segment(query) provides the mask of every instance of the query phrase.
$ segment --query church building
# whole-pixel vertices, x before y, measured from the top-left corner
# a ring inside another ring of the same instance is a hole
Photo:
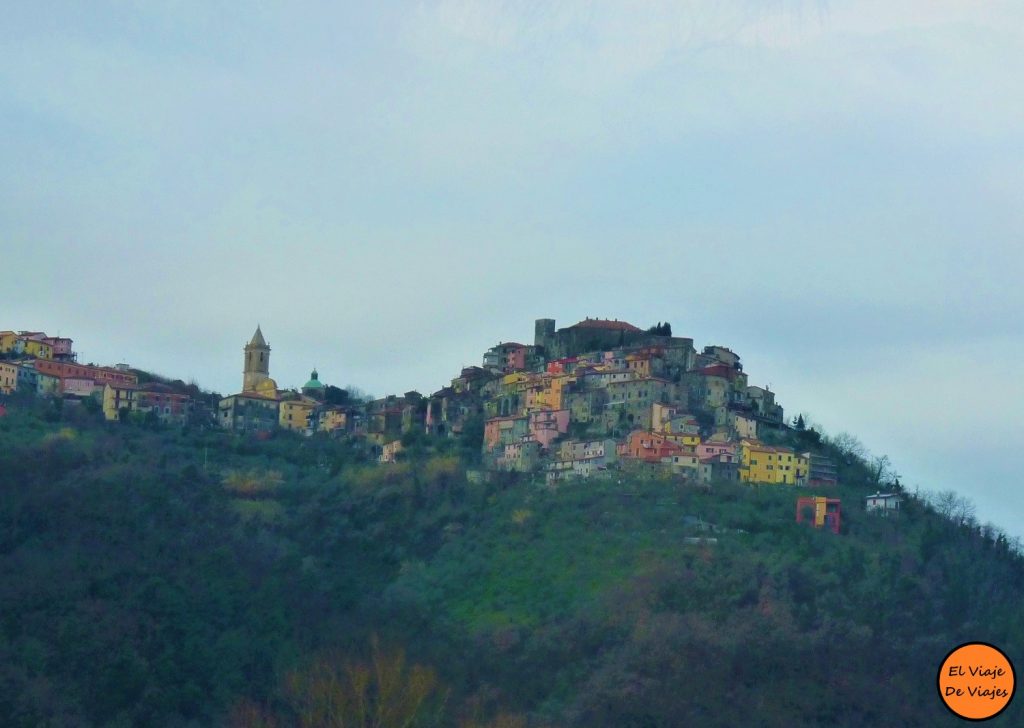
[[[256,432],[273,430],[278,426],[281,396],[276,383],[269,375],[270,347],[263,335],[259,325],[248,344],[244,345],[243,380],[241,393],[222,398],[218,408],[218,421],[223,428],[232,430]]]

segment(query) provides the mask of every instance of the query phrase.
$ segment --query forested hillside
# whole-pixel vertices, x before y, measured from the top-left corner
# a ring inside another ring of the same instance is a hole
[[[465,475],[478,443],[408,437],[404,463],[375,465],[341,441],[280,435],[262,442],[216,432],[101,423],[94,413],[40,402],[11,406],[0,422],[0,720],[4,726],[180,725],[512,726],[960,725],[937,700],[935,671],[949,649],[969,639],[995,643],[1012,657],[1024,651],[1024,560],[1004,535],[977,525],[952,497],[932,505],[908,493],[899,519],[864,513],[863,496],[875,489],[868,464],[839,451],[843,524],[839,535],[794,523],[796,488],[722,484],[706,488],[633,475],[550,487],[510,476],[483,482]],[[1012,705],[997,722],[1020,721],[1020,705]]]

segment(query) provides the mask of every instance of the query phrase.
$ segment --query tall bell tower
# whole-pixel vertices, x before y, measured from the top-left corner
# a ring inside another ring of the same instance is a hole
[[[243,392],[255,391],[258,384],[269,379],[269,369],[270,347],[266,342],[258,325],[256,330],[251,340],[244,348]]]

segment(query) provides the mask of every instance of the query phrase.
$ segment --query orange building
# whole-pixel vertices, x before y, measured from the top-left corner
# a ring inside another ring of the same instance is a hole
[[[109,367],[100,367],[84,365],[73,362],[65,362],[42,359],[36,359],[35,364],[36,370],[41,373],[57,377],[61,379],[69,378],[90,379],[100,384],[107,384],[130,385],[137,384],[138,378],[129,372]]]

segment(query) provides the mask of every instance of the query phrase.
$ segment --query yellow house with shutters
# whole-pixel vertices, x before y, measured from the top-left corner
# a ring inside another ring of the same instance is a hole
[[[740,450],[741,458],[739,472],[741,481],[755,483],[797,485],[798,473],[805,474],[807,470],[807,460],[796,454],[791,448],[767,445],[755,440],[745,439],[741,441]]]
[[[14,331],[0,331],[0,353],[9,353],[15,350],[15,343],[20,336]]]

